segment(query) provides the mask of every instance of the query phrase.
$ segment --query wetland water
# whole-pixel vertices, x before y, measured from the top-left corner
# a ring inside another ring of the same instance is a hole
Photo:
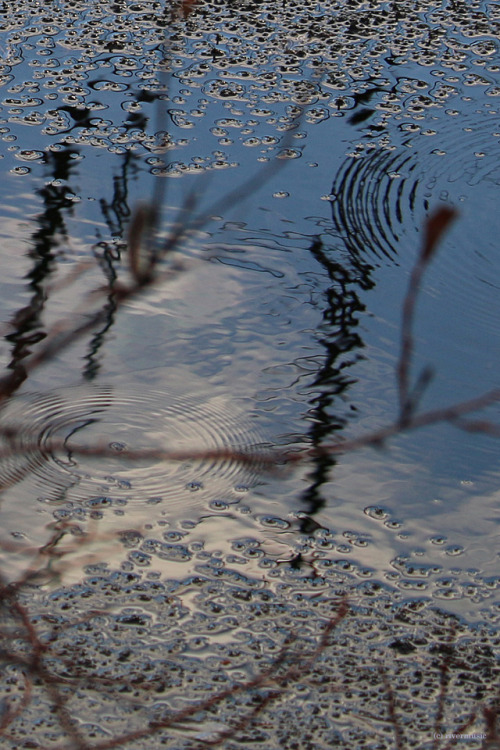
[[[2,534],[31,548],[44,544],[60,522],[96,528],[93,548],[67,555],[63,581],[115,571],[150,580],[169,579],[192,618],[179,629],[193,634],[217,596],[207,589],[195,602],[186,582],[191,574],[288,597],[292,622],[301,596],[349,592],[355,603],[371,590],[375,609],[387,602],[435,605],[463,616],[469,623],[498,622],[499,562],[498,442],[441,425],[396,438],[381,453],[368,450],[316,462],[276,477],[227,462],[185,461],[180,465],[77,458],[66,445],[59,453],[48,448],[51,439],[136,448],[308,447],[338,436],[355,437],[391,422],[398,406],[394,370],[398,355],[401,306],[428,212],[442,204],[454,206],[459,213],[427,275],[417,310],[415,373],[430,363],[435,373],[421,406],[435,409],[499,386],[499,300],[500,70],[498,5],[482,2],[373,2],[305,2],[302,6],[210,2],[174,24],[159,2],[54,2],[50,7],[22,2],[0,14],[1,262],[1,319],[10,323],[1,348],[4,367],[17,368],[57,321],[67,319],[91,289],[127,277],[127,233],[135,206],[163,185],[163,233],[190,214],[179,207],[194,190],[197,211],[210,213],[211,220],[186,235],[175,256],[185,270],[117,310],[111,291],[102,301],[102,326],[29,376],[3,412],[4,425],[17,431],[21,452],[3,461]],[[71,286],[55,284],[81,261],[95,258],[93,267]],[[14,577],[25,564],[25,556],[5,552],[2,565]],[[262,175],[234,206],[219,199],[235,194],[251,174]],[[225,601],[226,615],[241,624],[243,614]],[[306,562],[296,570],[285,563],[299,556]],[[491,407],[486,416],[498,422],[498,407]],[[142,608],[136,588],[129,599]],[[168,58],[171,75],[161,74]]]

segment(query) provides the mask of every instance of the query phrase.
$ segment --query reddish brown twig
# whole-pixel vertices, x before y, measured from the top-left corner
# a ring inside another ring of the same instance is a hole
[[[434,721],[433,744],[433,750],[437,750],[439,746],[439,738],[443,732],[443,721],[445,708],[445,704],[448,693],[448,688],[450,673],[450,665],[454,652],[455,630],[453,627],[451,632],[445,643],[441,646],[443,650],[443,657],[439,666],[439,692],[435,717]]]
[[[410,394],[409,379],[414,347],[413,330],[415,308],[423,276],[436,251],[440,239],[457,215],[456,211],[450,207],[445,206],[440,208],[429,217],[425,226],[423,243],[418,257],[411,272],[407,293],[403,304],[401,334],[401,348],[399,361],[397,367],[397,378],[399,390],[399,419],[403,427],[409,422],[417,405],[418,393]],[[423,380],[429,379],[427,375]]]
[[[401,724],[396,709],[396,702],[393,690],[387,677],[386,672],[382,666],[379,666],[379,670],[384,686],[385,693],[387,700],[389,717],[390,723],[394,731],[395,745],[396,750],[403,750],[404,746],[403,741],[403,734]]]

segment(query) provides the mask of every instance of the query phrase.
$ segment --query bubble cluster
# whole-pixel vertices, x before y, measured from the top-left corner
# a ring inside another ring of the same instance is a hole
[[[24,142],[23,126],[35,126],[43,138],[109,150],[123,149],[145,154],[166,148],[162,134],[155,126],[161,118],[172,131],[167,148],[181,148],[181,140],[196,141],[190,133],[208,119],[208,131],[215,119],[232,121],[245,132],[235,133],[235,142],[262,148],[264,138],[281,138],[293,124],[299,106],[308,105],[306,120],[310,126],[334,116],[366,118],[369,129],[386,128],[388,118],[405,116],[417,122],[429,107],[437,107],[463,87],[481,87],[492,97],[497,90],[498,24],[490,7],[478,9],[452,2],[445,13],[437,0],[424,5],[373,0],[346,4],[338,0],[306,1],[301,7],[243,3],[230,8],[216,1],[196,5],[186,20],[169,9],[145,0],[123,8],[111,1],[91,5],[78,1],[52,8],[50,15],[26,1],[3,10],[1,24],[3,37],[0,73],[4,88],[0,114],[9,134]],[[220,130],[212,128],[213,148],[230,148],[231,142]],[[260,119],[245,126],[253,114]],[[441,77],[436,88],[434,76]],[[418,91],[408,96],[408,88]]]
[[[375,732],[378,748],[393,748],[394,724],[389,705],[413,743],[424,745],[435,728],[438,696],[444,691],[447,732],[458,731],[475,711],[477,718],[469,731],[486,732],[482,708],[489,705],[491,688],[498,671],[498,636],[493,628],[472,629],[456,618],[411,597],[394,595],[382,587],[364,583],[348,589],[347,612],[325,638],[325,627],[336,618],[342,605],[335,586],[324,592],[294,588],[287,582],[274,592],[257,580],[230,569],[204,564],[195,574],[180,580],[160,580],[153,571],[108,571],[89,565],[87,577],[77,586],[21,598],[22,605],[34,608],[30,626],[48,645],[43,655],[45,673],[55,686],[71,684],[71,701],[65,704],[73,720],[78,722],[80,737],[108,740],[133,732],[135,748],[170,742],[175,731],[175,748],[190,748],[194,740],[216,739],[225,731],[235,732],[231,741],[259,747],[315,748],[320,747],[372,747]],[[10,736],[21,742],[24,736],[47,747],[59,726],[56,712],[51,711],[51,694],[39,679],[32,684],[29,697],[9,726]],[[0,691],[10,707],[19,705],[25,686],[20,665],[8,665]],[[274,688],[286,674],[286,687],[268,704],[269,679],[248,689],[241,687],[271,669]],[[160,725],[167,718],[187,709],[193,711],[177,726]],[[249,725],[234,731],[244,717],[250,716],[262,700],[262,706]],[[11,632],[9,648],[17,645],[17,633]]]

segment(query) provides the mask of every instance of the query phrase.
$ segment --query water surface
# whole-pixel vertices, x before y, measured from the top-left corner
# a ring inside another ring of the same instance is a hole
[[[4,13],[2,34],[2,319],[10,323],[2,348],[3,366],[15,369],[39,345],[54,322],[68,317],[76,305],[103,307],[102,325],[28,378],[7,408],[21,435],[70,435],[91,443],[103,437],[109,446],[158,444],[305,447],[343,436],[357,436],[390,422],[396,414],[397,393],[394,370],[398,354],[401,304],[428,213],[441,204],[451,205],[460,212],[427,276],[417,314],[415,372],[429,363],[436,371],[421,408],[432,408],[473,396],[497,385],[498,359],[498,140],[499,62],[496,8],[490,4],[396,3],[375,2],[306,4],[300,10],[264,4],[204,5],[188,18],[171,23],[158,3],[75,3],[45,13],[29,4]],[[51,453],[6,461],[3,534],[16,533],[32,544],[42,544],[58,519],[99,520],[104,537],[116,524],[148,530],[191,523],[188,538],[226,554],[229,540],[252,536],[274,561],[310,555],[350,561],[357,574],[448,605],[475,620],[496,597],[498,561],[498,477],[496,441],[439,426],[393,440],[382,454],[369,451],[313,462],[290,474],[249,476],[231,466],[222,485],[203,466],[123,468]],[[170,282],[136,298],[118,311],[111,291],[90,304],[84,295],[92,289],[127,277],[127,233],[136,204],[162,193],[164,234],[196,212],[211,218],[186,234],[175,253],[182,268]],[[72,285],[52,286],[84,259],[96,259],[91,269]],[[330,534],[329,548],[315,550],[321,532]],[[168,572],[153,554],[140,560]],[[196,209],[181,209],[192,190]],[[118,547],[117,564],[128,552]]]

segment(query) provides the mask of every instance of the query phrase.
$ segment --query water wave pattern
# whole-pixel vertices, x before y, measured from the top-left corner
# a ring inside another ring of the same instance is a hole
[[[258,461],[243,465],[229,455],[232,449],[242,452],[258,450],[259,438],[235,407],[222,397],[181,396],[165,392],[127,393],[108,388],[74,387],[47,394],[31,394],[13,399],[2,411],[2,456],[0,462],[0,487],[4,490],[21,482],[28,482],[28,496],[50,503],[73,501],[94,507],[135,503],[168,503],[169,508],[183,503],[186,509],[219,498],[227,502],[236,502],[247,488],[256,483],[259,471]],[[147,451],[151,449],[192,453],[198,458],[167,462],[158,458],[136,459],[119,457],[127,451]],[[107,456],[79,454],[77,448],[96,448],[99,455],[99,445],[106,449]],[[213,456],[217,450],[228,454],[219,460]],[[204,451],[213,455],[205,458],[199,454]]]
[[[485,244],[493,246],[497,213],[494,209],[500,185],[500,158],[498,148],[500,133],[498,122],[499,110],[487,102],[484,106],[460,118],[450,116],[440,122],[437,129],[411,127],[416,134],[408,133],[403,126],[399,147],[393,144],[381,149],[364,144],[347,157],[335,177],[331,190],[332,216],[335,227],[354,258],[395,260],[397,256],[410,250],[413,258],[419,242],[418,236],[426,214],[441,202],[455,206],[461,215],[461,226],[473,224],[477,231],[478,209],[482,210],[485,220],[481,227],[483,235],[483,253]],[[478,235],[465,229],[465,242],[459,254],[470,257],[468,241],[473,242],[472,234]]]

